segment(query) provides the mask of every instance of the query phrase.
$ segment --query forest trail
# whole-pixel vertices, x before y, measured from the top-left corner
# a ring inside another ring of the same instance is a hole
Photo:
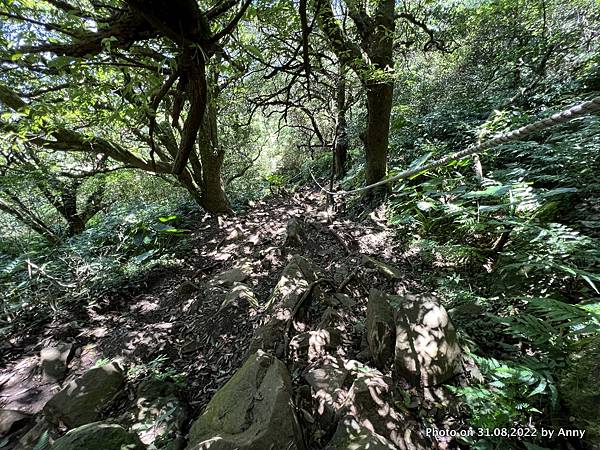
[[[179,271],[155,269],[143,276],[138,290],[100,299],[90,304],[58,309],[54,320],[39,330],[25,330],[4,347],[9,362],[0,373],[0,408],[34,414],[40,413],[46,402],[71,380],[75,379],[99,364],[114,360],[129,368],[129,377],[134,379],[103,414],[115,417],[123,412],[134,397],[139,379],[161,373],[162,379],[173,380],[185,373],[179,394],[190,410],[184,431],[191,419],[199,416],[213,396],[245,362],[254,334],[275,314],[266,306],[287,265],[299,255],[312,263],[322,275],[319,300],[308,302],[301,298],[285,331],[285,345],[301,342],[294,352],[286,349],[284,357],[292,377],[300,419],[311,446],[322,446],[332,430],[319,430],[319,419],[313,418],[310,392],[302,394],[306,381],[300,376],[314,357],[297,353],[316,351],[311,343],[305,348],[298,336],[319,328],[323,321],[332,320],[343,335],[334,354],[344,361],[366,360],[365,318],[370,290],[374,288],[389,294],[426,291],[418,283],[420,268],[398,250],[399,244],[385,224],[382,209],[372,211],[361,220],[326,208],[324,197],[307,189],[284,196],[274,196],[252,205],[248,210],[234,217],[206,217],[199,219],[191,237],[193,251],[180,256]],[[66,381],[49,382],[41,370],[40,352],[48,348],[65,348]],[[411,397],[423,397],[425,391],[412,390]],[[310,284],[307,294],[317,297]]]
[[[600,449],[600,180],[600,1],[570,1],[399,2],[199,0],[156,1],[12,0],[0,4],[0,450],[317,450]]]

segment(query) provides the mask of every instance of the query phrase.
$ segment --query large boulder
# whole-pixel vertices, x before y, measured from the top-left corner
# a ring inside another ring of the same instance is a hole
[[[120,425],[102,422],[94,422],[82,426],[72,430],[62,437],[55,441],[49,450],[142,450],[146,448],[139,440],[136,435],[129,433]]]
[[[55,346],[46,347],[41,350],[40,357],[40,364],[43,375],[43,380],[47,382],[56,382],[61,380],[66,376],[68,361],[72,353],[73,348],[72,344],[60,344]]]
[[[600,344],[590,345],[582,350],[571,355],[567,366],[559,376],[559,391],[572,419],[573,429],[585,430],[584,440],[592,450],[600,450],[600,391],[598,387],[598,374],[600,370]]]
[[[49,422],[57,425],[61,422],[69,428],[73,428],[98,420],[99,409],[107,404],[120,389],[125,380],[123,372],[117,363],[113,363],[90,369],[80,377],[68,383],[64,388],[48,401],[44,408],[45,415]]]
[[[290,353],[294,358],[304,361],[310,362],[321,356],[323,356],[337,348],[342,342],[342,334],[337,328],[324,328],[300,333],[293,337],[289,343]]]
[[[366,315],[366,335],[369,351],[377,367],[383,370],[390,364],[393,359],[394,351],[395,331],[394,316],[386,295],[375,288],[370,290]]]
[[[387,296],[392,306],[396,328],[395,333],[395,368],[398,374],[402,376],[415,385],[431,386],[440,385],[461,371],[462,352],[457,340],[456,332],[445,309],[435,298],[428,296],[418,296],[409,294],[404,296]]]
[[[343,387],[348,375],[348,370],[345,368],[343,360],[331,356],[327,356],[307,369],[304,378],[311,388],[314,408],[322,428],[326,430],[334,426],[337,420],[338,413],[342,408],[344,404],[347,392]]]
[[[282,272],[279,282],[275,287],[267,304],[267,311],[266,316],[270,318],[255,332],[250,345],[249,353],[253,353],[260,349],[273,353],[280,358],[285,354],[285,334],[288,324],[292,319],[299,303],[315,281],[320,278],[318,270],[309,260],[295,254]],[[320,292],[318,286],[312,286],[312,296],[318,296]]]
[[[291,383],[288,372],[284,364],[276,358],[259,350],[249,357],[245,363],[233,376],[214,396],[209,403],[203,415],[198,418],[192,426],[187,450],[244,450],[279,449],[300,450],[304,449],[302,434],[292,405],[291,390]]]

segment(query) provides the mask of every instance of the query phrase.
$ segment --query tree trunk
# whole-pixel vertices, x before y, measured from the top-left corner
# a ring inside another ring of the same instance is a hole
[[[381,180],[386,176],[387,170],[387,160],[389,141],[389,131],[393,92],[393,83],[382,83],[367,86],[367,98],[368,122],[365,137],[366,174],[366,184],[372,184]]]
[[[203,187],[201,199],[201,204],[203,208],[212,213],[223,213],[227,214],[232,212],[227,196],[223,188],[221,173],[222,157],[215,157],[211,156],[207,158],[202,158],[203,162]]]
[[[24,207],[22,203],[18,202],[16,207],[5,202],[0,197],[0,210],[12,216],[24,225],[28,227],[43,237],[52,245],[60,245],[63,241],[52,229],[31,213]]]
[[[68,228],[67,233],[69,237],[77,235],[81,233],[85,230],[86,224],[80,216],[76,215],[68,218]]]
[[[216,73],[210,73],[208,93],[208,101],[207,106],[198,138],[199,152],[202,171],[201,187],[202,192],[201,197],[201,204],[208,212],[215,213],[231,213],[230,203],[224,190],[221,171],[225,152],[219,147],[218,138],[216,97]]]
[[[371,59],[371,63],[376,72],[367,76],[364,82],[367,92],[368,123],[365,135],[366,179],[366,184],[373,184],[383,179],[387,174],[387,165],[390,119],[392,107],[394,82],[393,72],[394,64],[393,53],[394,43],[393,39],[395,28],[395,0],[380,0],[377,4],[372,33],[366,35],[363,39],[362,45]]]
[[[344,66],[340,63],[340,70],[338,82],[336,87],[337,91],[336,100],[337,118],[334,154],[334,160],[335,176],[339,179],[343,178],[346,172],[347,155],[349,143],[347,130],[346,109],[346,85],[344,72]]]
[[[395,26],[395,0],[376,0],[371,3],[373,14],[368,14],[362,3],[346,2],[348,12],[356,27],[360,40],[360,46],[348,37],[337,21],[331,1],[317,2],[317,18],[321,29],[327,37],[333,50],[341,61],[353,69],[367,90],[368,122],[364,140],[366,163],[366,183],[372,184],[386,177],[390,118],[392,106],[394,61],[393,57]]]

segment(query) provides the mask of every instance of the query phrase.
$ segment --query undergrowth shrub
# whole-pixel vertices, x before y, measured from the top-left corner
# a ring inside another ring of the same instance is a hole
[[[43,321],[48,315],[60,313],[61,307],[73,300],[84,304],[94,298],[124,291],[135,277],[154,267],[167,267],[178,263],[175,254],[184,244],[191,222],[183,214],[190,215],[190,207],[183,205],[179,209],[167,203],[152,205],[130,205],[116,207],[90,225],[82,234],[72,237],[59,247],[32,247],[26,252],[15,254],[4,252],[0,255],[0,289],[3,294],[0,300],[0,312],[3,325],[2,333],[8,332],[13,322],[19,318],[35,311],[35,319]]]
[[[470,159],[450,164],[415,176],[398,184],[386,202],[388,223],[396,229],[406,255],[433,269],[424,275],[425,281],[443,297],[450,309],[472,304],[482,307],[473,317],[455,317],[459,329],[484,377],[484,381],[464,387],[449,387],[461,400],[469,419],[468,426],[491,429],[515,426],[549,426],[548,418],[562,414],[564,380],[573,356],[600,342],[598,311],[600,288],[600,222],[594,206],[598,202],[599,118],[590,116],[534,137],[530,141],[507,144],[481,155],[484,177],[480,182],[473,176]],[[481,126],[473,127],[470,135],[484,137],[528,123],[565,105],[533,110],[516,110],[494,114]],[[409,157],[420,164],[449,150],[434,137],[425,136],[409,147],[404,158],[398,158],[399,170],[407,168]],[[507,436],[482,436],[467,441],[474,448],[519,448]],[[527,448],[541,448],[539,436],[522,440]]]

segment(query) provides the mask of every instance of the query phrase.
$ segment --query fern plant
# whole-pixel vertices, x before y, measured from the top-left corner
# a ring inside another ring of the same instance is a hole
[[[552,372],[552,367],[530,358],[519,362],[503,361],[495,358],[472,355],[486,379],[485,383],[461,387],[447,386],[450,390],[460,397],[471,414],[471,422],[473,426],[490,429],[505,427],[514,424],[526,424],[530,417],[542,413],[542,406],[548,399],[551,404],[556,404],[558,396],[556,385]]]
[[[593,339],[600,337],[600,321],[598,316],[592,312],[577,305],[572,305],[560,300],[548,298],[523,298],[525,311],[517,315],[508,317],[501,317],[496,320],[505,325],[508,332],[514,335],[527,339],[537,348],[551,353],[555,358],[564,358],[567,352],[577,348]]]

